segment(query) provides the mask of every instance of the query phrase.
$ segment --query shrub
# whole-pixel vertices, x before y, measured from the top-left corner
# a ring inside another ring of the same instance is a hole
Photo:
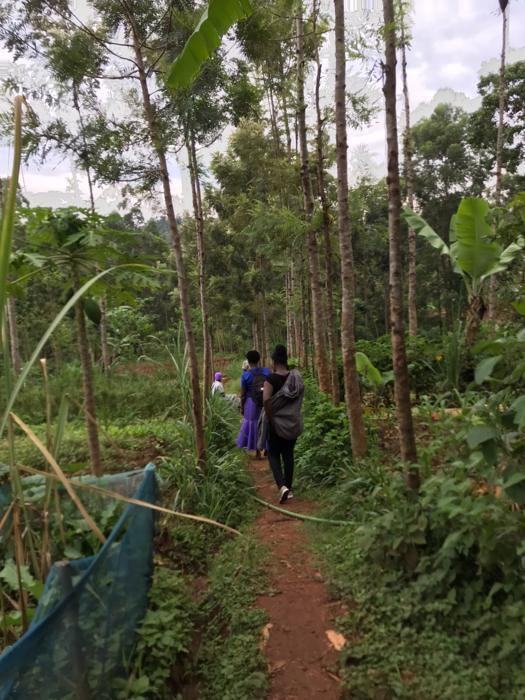
[[[310,388],[306,394],[305,407],[305,419],[304,432],[298,440],[296,451],[296,459],[299,481],[305,487],[329,486],[338,482],[349,468],[351,464],[351,448],[345,404],[334,405],[327,396],[317,391],[314,394]]]

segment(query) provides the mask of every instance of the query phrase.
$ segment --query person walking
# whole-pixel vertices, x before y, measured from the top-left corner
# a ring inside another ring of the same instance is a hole
[[[216,372],[214,376],[214,381],[211,387],[211,394],[213,395],[217,393],[223,396],[225,395],[225,391],[224,386],[222,382],[222,376],[221,372]]]
[[[240,397],[243,420],[237,440],[237,447],[254,451],[257,459],[260,459],[260,450],[257,445],[257,427],[263,404],[263,384],[270,373],[269,369],[260,366],[260,353],[255,350],[249,350],[246,355],[249,368],[243,372],[241,379],[241,392]]]
[[[279,502],[283,503],[293,498],[294,449],[296,441],[303,430],[303,424],[301,411],[304,394],[304,384],[298,370],[289,370],[286,346],[277,345],[272,355],[273,370],[265,380],[263,388],[263,400],[264,410],[260,416],[258,435],[258,446],[261,450],[267,441],[269,462],[279,494]]]

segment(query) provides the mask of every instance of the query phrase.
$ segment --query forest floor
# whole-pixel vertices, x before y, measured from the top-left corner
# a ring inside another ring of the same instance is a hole
[[[317,698],[337,700],[342,696],[338,675],[338,655],[326,634],[332,632],[334,618],[341,614],[341,604],[330,599],[326,586],[310,551],[303,523],[264,507],[257,520],[255,528],[257,536],[270,552],[269,593],[259,596],[257,603],[268,614],[268,622],[263,631],[263,644],[270,677],[269,700],[307,700]],[[267,461],[251,459],[249,466],[259,497],[271,503],[275,503],[277,491]],[[285,508],[304,514],[313,513],[313,503],[295,497]]]

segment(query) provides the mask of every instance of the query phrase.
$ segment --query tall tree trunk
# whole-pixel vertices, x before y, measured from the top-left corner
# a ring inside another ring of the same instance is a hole
[[[324,148],[323,141],[324,131],[320,103],[320,89],[322,73],[322,67],[318,48],[316,54],[317,74],[316,72],[315,95],[317,130],[316,137],[317,163],[317,177],[322,211],[326,290],[326,326],[328,345],[328,354],[330,366],[330,383],[332,399],[336,405],[339,401],[339,387],[337,367],[337,345],[335,325],[335,318],[333,288],[333,258],[330,231],[330,219],[329,204],[326,192],[324,164]]]
[[[290,265],[290,285],[292,304],[292,319],[294,338],[294,342],[295,354],[298,359],[300,364],[303,365],[304,352],[303,348],[300,322],[297,316],[296,309],[297,288],[296,273],[296,267],[293,258]]]
[[[83,164],[88,183],[90,206],[92,212],[95,213],[96,209],[95,207],[94,188],[90,164],[89,151],[85,131],[85,127],[79,100],[78,88],[75,84],[73,87],[73,103],[78,115],[80,127],[80,132],[84,151]],[[104,295],[100,300],[100,310],[101,314],[99,328],[101,348],[102,367],[104,372],[109,371],[110,365],[110,356],[108,343],[107,324],[107,297]]]
[[[406,41],[404,21],[404,16],[401,21],[401,39],[402,73],[405,120],[405,129],[403,137],[404,153],[404,166],[407,203],[412,210],[414,206],[413,179],[413,160],[412,138],[410,130],[410,108],[407,73]],[[413,337],[417,336],[416,275],[416,232],[409,226],[408,231],[408,315],[409,335]]]
[[[365,454],[367,447],[355,353],[355,343],[354,326],[355,322],[354,305],[355,285],[352,241],[348,211],[348,180],[346,112],[346,68],[345,43],[344,0],[334,0],[335,16],[335,63],[336,67],[335,88],[336,144],[337,175],[338,183],[337,191],[339,242],[341,262],[342,301],[341,314],[341,336],[345,393],[353,453],[356,458]]]
[[[408,463],[415,463],[417,456],[411,409],[409,379],[405,346],[403,312],[402,255],[400,218],[401,204],[399,172],[396,103],[396,38],[393,0],[383,0],[385,53],[383,90],[385,98],[387,149],[387,179],[389,203],[388,219],[389,229],[389,281],[390,313],[396,410],[399,428],[401,459]],[[412,489],[417,491],[419,487],[419,473],[411,467],[407,475],[407,485]]]
[[[194,213],[196,225],[196,238],[197,248],[199,289],[202,324],[203,350],[203,373],[204,397],[212,382],[212,348],[206,290],[206,275],[204,229],[204,221],[201,191],[198,169],[198,163],[196,155],[195,140],[193,134],[189,133],[186,137]]]
[[[309,228],[307,236],[310,277],[310,294],[311,298],[315,367],[321,391],[329,393],[331,388],[330,376],[323,338],[323,332],[326,325],[319,271],[319,264],[316,234],[312,224],[314,206],[309,164],[306,122],[306,108],[304,96],[305,69],[304,44],[304,30],[302,12],[302,5],[296,22],[297,23],[297,115],[301,164],[301,180],[305,215]]]
[[[96,411],[93,382],[92,364],[89,346],[82,300],[79,300],[75,305],[75,318],[77,330],[77,344],[82,371],[83,391],[86,427],[91,470],[95,476],[100,476],[102,472],[102,466],[100,446],[96,418]],[[75,292],[79,289],[81,285],[77,274],[75,274]]]
[[[499,94],[498,117],[497,140],[496,144],[495,201],[496,206],[501,206],[502,175],[503,161],[504,129],[504,121],[506,98],[505,70],[506,66],[506,40],[507,38],[508,8],[504,3],[502,11],[502,39],[498,90]],[[489,320],[494,320],[495,316],[497,300],[497,276],[491,275],[489,282],[489,290],[488,311],[487,316]]]
[[[142,96],[144,113],[150,131],[150,135],[158,160],[160,181],[162,185],[167,219],[170,231],[174,253],[180,299],[180,305],[190,369],[190,379],[192,390],[192,409],[198,462],[202,467],[205,463],[205,443],[202,404],[199,376],[199,368],[194,336],[191,321],[189,288],[183,256],[181,240],[174,210],[169,174],[165,150],[158,137],[158,128],[147,82],[147,75],[142,54],[142,45],[133,16],[128,15],[128,19],[132,32],[135,57]]]
[[[7,299],[7,317],[9,333],[9,341],[12,367],[15,373],[19,375],[22,364],[21,358],[17,319],[16,300],[12,297]]]

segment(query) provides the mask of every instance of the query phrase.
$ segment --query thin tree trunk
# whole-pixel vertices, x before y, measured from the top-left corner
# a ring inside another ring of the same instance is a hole
[[[390,319],[392,343],[395,397],[397,417],[399,426],[400,448],[402,460],[409,463],[415,463],[417,456],[411,409],[409,379],[405,346],[403,312],[402,257],[400,216],[401,206],[398,154],[398,145],[396,103],[396,38],[393,0],[383,0],[385,53],[383,90],[385,99],[387,146],[387,179],[389,203],[388,221],[389,225],[389,275]],[[414,490],[419,489],[419,474],[415,469],[409,469],[407,476],[407,485]]]
[[[105,295],[100,298],[100,308],[101,314],[99,327],[101,346],[102,367],[104,372],[109,372],[111,361],[108,342],[107,317],[107,298]]]
[[[499,93],[498,118],[497,138],[496,147],[496,164],[495,203],[497,207],[501,206],[502,175],[503,163],[504,127],[504,123],[506,96],[505,70],[506,66],[506,38],[507,40],[508,6],[502,12],[502,39],[498,89]],[[491,275],[489,282],[489,290],[488,311],[487,316],[489,320],[494,320],[495,316],[497,299],[497,276]]]
[[[13,298],[8,298],[6,306],[7,306],[7,317],[9,333],[9,342],[12,366],[15,373],[19,375],[22,364],[20,352],[20,347],[18,330],[17,317],[16,300]]]
[[[198,266],[198,273],[202,326],[203,348],[203,373],[204,397],[212,383],[212,346],[209,325],[209,315],[207,303],[205,266],[204,219],[203,215],[202,200],[195,145],[193,134],[188,134],[186,138],[194,213],[196,225],[196,235]]]
[[[286,336],[286,346],[288,350],[288,355],[293,356],[292,343],[291,315],[290,291],[289,284],[289,274],[288,269],[285,274],[284,282],[285,302],[285,314]]]
[[[83,390],[85,414],[85,420],[89,450],[91,471],[96,476],[102,475],[102,464],[97,422],[96,421],[96,412],[93,383],[92,368],[92,364],[88,340],[82,300],[79,300],[75,305],[75,316],[77,331],[77,343],[82,372]],[[81,285],[77,275],[75,273],[75,291],[79,289]]]
[[[309,327],[307,310],[308,292],[307,293],[308,286],[306,279],[306,262],[304,259],[304,253],[303,253],[300,282],[301,296],[301,341],[303,349],[303,365],[305,369],[309,369],[310,344],[309,331]]]
[[[294,342],[295,354],[302,366],[304,354],[302,343],[300,322],[297,316],[296,309],[296,300],[297,296],[296,289],[296,267],[292,258],[290,269],[290,284],[292,304],[292,318],[294,337]]]
[[[341,260],[342,305],[341,310],[341,336],[345,393],[353,453],[355,457],[363,457],[367,448],[358,375],[356,366],[354,326],[355,322],[354,305],[355,286],[352,242],[348,209],[348,180],[346,110],[346,68],[345,43],[344,0],[334,0],[335,16],[335,63],[336,67],[335,88],[336,142],[337,177],[338,181],[337,195],[340,256]]]
[[[316,138],[317,160],[317,178],[322,211],[324,252],[325,256],[326,302],[326,328],[328,344],[328,354],[330,366],[330,381],[332,400],[336,405],[339,401],[339,390],[336,349],[337,345],[335,325],[335,319],[333,289],[333,263],[332,246],[330,234],[330,208],[326,192],[324,165],[324,150],[323,139],[324,131],[320,103],[320,90],[322,71],[318,48],[316,54],[317,71],[316,75],[315,92],[317,131]]]
[[[191,321],[191,313],[188,281],[183,256],[181,240],[174,210],[169,174],[165,150],[158,138],[157,131],[157,123],[148,87],[146,71],[142,55],[142,45],[132,16],[128,15],[133,37],[134,50],[142,96],[144,113],[149,127],[152,144],[158,157],[160,181],[162,185],[167,218],[171,236],[174,253],[180,299],[180,305],[186,344],[188,354],[192,392],[192,407],[198,462],[202,467],[205,463],[205,444],[203,414],[199,376],[199,368],[194,336]]]
[[[310,275],[310,293],[311,297],[314,352],[316,371],[321,391],[329,393],[331,388],[330,376],[323,338],[323,331],[326,325],[322,296],[319,269],[319,264],[316,234],[312,224],[314,206],[311,180],[310,176],[306,124],[306,108],[304,96],[305,67],[304,48],[304,30],[301,6],[297,22],[297,112],[301,165],[301,180],[305,215],[309,228],[307,237]]]
[[[93,180],[91,171],[88,146],[85,134],[85,127],[79,100],[78,87],[74,84],[73,91],[73,102],[79,118],[80,130],[84,153],[83,163],[88,183],[90,206],[92,213],[96,211],[95,204]],[[100,300],[100,309],[101,315],[99,327],[101,349],[102,367],[104,372],[109,371],[110,365],[110,356],[108,343],[107,326],[107,299],[105,295]]]
[[[401,22],[401,39],[402,73],[405,119],[405,129],[403,137],[404,151],[404,165],[407,202],[409,208],[413,210],[414,204],[413,181],[413,165],[412,138],[410,130],[410,108],[407,73],[406,41],[405,34],[404,17]],[[417,284],[416,273],[416,232],[409,226],[408,231],[408,327],[409,335],[413,337],[417,336],[417,321],[416,288]]]

